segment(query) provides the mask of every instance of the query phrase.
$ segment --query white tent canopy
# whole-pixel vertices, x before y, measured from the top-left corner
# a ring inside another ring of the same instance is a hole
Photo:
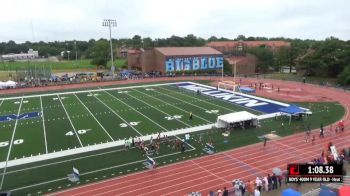
[[[2,82],[0,80],[0,89],[11,88],[15,88],[17,83],[13,81],[9,80],[10,81]]]
[[[228,124],[233,123],[241,122],[246,121],[252,121],[254,125],[257,125],[258,118],[259,117],[246,111],[241,111],[239,112],[231,113],[223,115],[217,117],[217,126],[218,128],[222,128],[227,127]]]

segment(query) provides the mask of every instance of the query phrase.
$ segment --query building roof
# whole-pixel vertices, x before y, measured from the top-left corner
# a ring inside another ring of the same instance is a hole
[[[244,46],[245,45],[248,47],[257,47],[263,45],[265,45],[271,47],[277,47],[290,46],[290,43],[285,41],[214,41],[208,43],[207,46],[212,47],[233,47],[239,45],[241,42]]]
[[[127,53],[132,54],[139,54],[142,52],[140,50],[132,49],[131,49],[127,51]]]
[[[166,56],[180,56],[199,55],[222,55],[222,53],[210,47],[158,47],[154,49],[158,51],[161,53]]]

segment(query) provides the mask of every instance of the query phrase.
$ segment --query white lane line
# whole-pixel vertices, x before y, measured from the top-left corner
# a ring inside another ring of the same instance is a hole
[[[182,112],[188,113],[188,111],[182,109],[174,105],[168,103],[164,101],[163,100],[153,96],[149,95],[138,90],[134,89],[134,91],[138,92],[152,98],[160,101],[164,103],[168,104],[168,105],[178,109],[179,110],[184,111]],[[209,123],[213,123],[213,122],[206,120],[208,119],[203,118],[198,115],[196,115],[197,117]]]
[[[2,177],[0,185],[0,190],[2,190],[3,182],[4,182],[4,178],[6,174],[7,168],[8,163],[11,151],[13,142],[14,140],[15,133],[18,122],[18,117],[20,113],[21,107],[22,107],[23,97],[21,100],[17,114],[17,116],[13,130],[13,131],[10,143],[9,148],[6,159],[6,161]]]
[[[143,134],[142,134],[135,128],[133,127],[135,126],[130,125],[129,122],[128,122],[122,117],[111,108],[105,103],[96,96],[94,94],[93,97],[94,97],[104,105],[117,116],[122,120],[130,127],[136,132],[140,135],[143,136]]]
[[[42,102],[42,97],[40,96],[41,113],[43,125],[44,135],[45,143],[45,147],[46,153],[48,153],[47,140],[46,132],[45,121]]]
[[[79,101],[86,109],[95,120],[100,126],[109,137],[113,142],[114,140],[104,127],[102,125],[96,118],[93,114],[81,100],[76,94],[74,94],[75,96]]]
[[[57,97],[58,97],[61,104],[63,108],[70,123],[73,129],[73,131],[74,131],[77,138],[81,146],[82,147],[83,147],[82,143],[76,130],[73,124],[67,111],[59,95],[57,93]]]

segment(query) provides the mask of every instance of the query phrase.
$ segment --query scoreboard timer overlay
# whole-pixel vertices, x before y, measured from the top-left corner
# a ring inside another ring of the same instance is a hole
[[[339,164],[318,165],[308,164],[299,164],[295,163],[293,164],[289,164],[288,167],[288,171],[287,182],[294,183],[308,183],[312,182],[321,183],[331,183],[329,182],[337,183],[341,183],[343,180],[343,165]]]

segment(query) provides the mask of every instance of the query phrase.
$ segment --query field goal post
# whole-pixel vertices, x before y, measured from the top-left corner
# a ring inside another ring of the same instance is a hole
[[[228,90],[234,92],[240,92],[239,88],[239,84],[238,84],[233,81],[221,81],[223,82],[218,82],[218,84],[217,89],[220,90],[218,89],[223,89]]]

